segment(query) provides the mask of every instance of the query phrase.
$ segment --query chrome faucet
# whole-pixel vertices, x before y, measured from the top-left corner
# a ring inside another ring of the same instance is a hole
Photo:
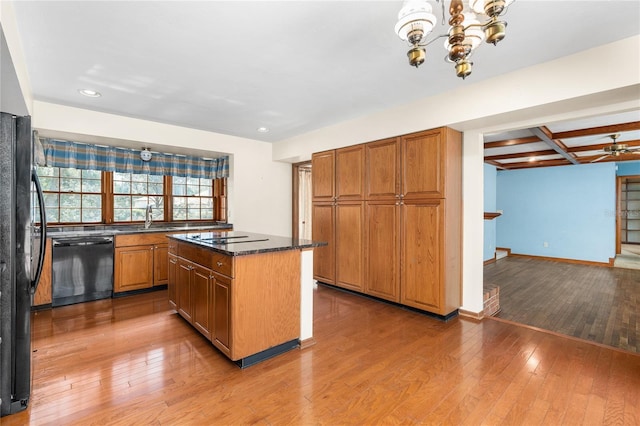
[[[147,229],[151,226],[152,222],[152,207],[149,203],[146,207],[145,219],[145,223],[144,228]]]

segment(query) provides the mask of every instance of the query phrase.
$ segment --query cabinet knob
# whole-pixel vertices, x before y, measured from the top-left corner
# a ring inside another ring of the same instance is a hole
[[[223,266],[223,262],[217,261],[216,263],[218,267],[222,267]]]

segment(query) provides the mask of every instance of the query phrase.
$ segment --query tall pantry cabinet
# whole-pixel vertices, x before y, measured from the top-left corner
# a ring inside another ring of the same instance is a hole
[[[362,232],[364,278],[361,288],[356,290],[380,298],[445,316],[459,308],[461,299],[461,134],[451,129],[440,128],[360,145],[364,148],[364,188],[363,193],[364,219]],[[333,247],[353,243],[354,235],[345,235],[334,225]],[[323,174],[328,168],[317,168],[313,165],[313,179],[321,182],[327,179]],[[329,241],[320,234],[316,235],[315,216],[313,239]],[[326,280],[318,273],[316,280],[341,285]],[[333,254],[339,263],[338,253]],[[320,222],[318,230],[324,226]],[[323,268],[321,259],[319,269]]]
[[[349,147],[313,154],[312,159],[312,168],[313,172],[312,187],[313,204],[312,211],[312,231],[314,239],[328,242],[327,246],[314,250],[314,278],[319,281],[362,292],[364,281],[364,203],[363,194],[365,177],[364,172],[364,144]]]

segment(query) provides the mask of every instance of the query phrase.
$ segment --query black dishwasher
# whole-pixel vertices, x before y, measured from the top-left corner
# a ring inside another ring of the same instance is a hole
[[[83,236],[79,237],[56,238],[52,239],[52,307],[60,306],[112,297],[113,289],[113,236]]]

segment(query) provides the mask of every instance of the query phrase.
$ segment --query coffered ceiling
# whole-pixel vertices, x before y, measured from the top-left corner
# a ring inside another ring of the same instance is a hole
[[[595,117],[583,120],[570,121],[545,125],[513,131],[486,135],[484,147],[485,162],[495,166],[499,169],[515,169],[613,161],[640,161],[640,111],[632,111],[626,113]],[[613,134],[619,147],[623,144],[627,146],[629,153],[608,154],[604,149],[612,145]]]

